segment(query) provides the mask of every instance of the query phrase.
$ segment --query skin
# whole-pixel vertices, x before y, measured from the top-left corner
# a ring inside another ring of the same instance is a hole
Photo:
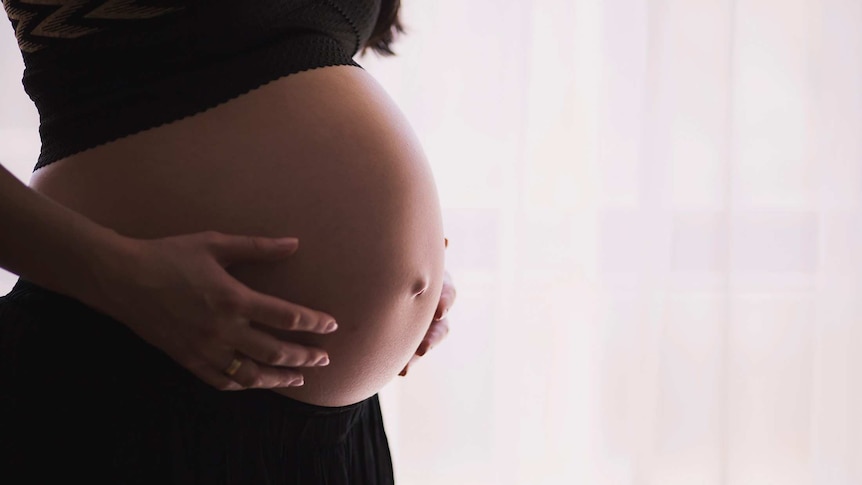
[[[449,330],[449,326],[448,313],[454,303],[456,296],[456,291],[449,272],[445,270],[444,277],[443,287],[434,318],[419,347],[408,363],[399,374],[401,376],[406,376],[409,368],[430,350],[435,347],[448,336]],[[445,239],[445,245],[448,249],[448,239]]]
[[[312,404],[338,407],[368,398],[445,336],[449,328],[444,316],[454,299],[454,288],[444,269],[444,241],[441,211],[431,169],[410,126],[385,92],[364,70],[351,66],[332,66],[284,77],[204,112],[81,152],[40,169],[31,177],[31,188],[105,227],[132,238],[150,239],[210,230],[233,234],[297,237],[301,247],[289,258],[264,264],[239,262],[228,267],[228,272],[251,289],[332,315],[340,325],[336,332],[320,334],[279,329],[252,321],[251,326],[281,340],[319,349],[328,355],[329,365],[303,369],[304,386],[275,388],[275,392]],[[212,349],[213,359],[222,360],[222,370],[233,361],[232,349]],[[239,375],[253,366],[242,365]]]

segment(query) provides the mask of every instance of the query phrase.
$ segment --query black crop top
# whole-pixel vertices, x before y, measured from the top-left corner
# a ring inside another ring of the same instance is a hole
[[[77,152],[208,109],[280,77],[308,69],[336,65],[359,65],[352,59],[370,37],[380,8],[379,0],[2,0],[26,64],[21,83],[39,112],[41,149],[35,170]]]

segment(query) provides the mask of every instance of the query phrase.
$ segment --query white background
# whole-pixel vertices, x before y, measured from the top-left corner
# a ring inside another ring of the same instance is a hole
[[[399,484],[794,485],[862,484],[862,258],[862,1],[840,0],[402,0],[409,34],[395,46],[399,57],[357,59],[388,89],[412,122],[432,163],[444,209],[448,267],[458,290],[449,339],[381,393]],[[26,182],[38,155],[38,117],[20,84],[21,58],[10,27],[0,41],[0,162]],[[0,276],[2,294],[12,287],[13,276]]]

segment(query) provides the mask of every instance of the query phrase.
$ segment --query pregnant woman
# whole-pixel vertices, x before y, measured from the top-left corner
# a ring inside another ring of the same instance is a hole
[[[438,196],[431,171],[413,132],[389,96],[352,58],[368,47],[386,55],[399,25],[397,0],[2,0],[25,61],[23,86],[40,113],[41,151],[28,188],[0,169],[0,265],[21,277],[0,304],[0,483],[65,483],[79,477],[89,484],[392,484],[392,468],[376,392],[446,334],[445,314],[455,295],[444,265],[445,242]]]

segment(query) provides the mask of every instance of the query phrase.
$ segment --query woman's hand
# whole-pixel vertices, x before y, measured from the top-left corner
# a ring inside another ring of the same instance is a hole
[[[224,268],[234,263],[275,261],[291,254],[298,248],[298,240],[232,235],[211,231],[149,240],[123,238],[118,258],[109,255],[99,267],[98,295],[91,298],[96,308],[125,324],[143,339],[162,350],[178,363],[207,383],[220,390],[235,390],[247,388],[273,388],[303,385],[303,377],[296,367],[328,365],[328,356],[323,350],[283,341],[251,326],[252,321],[279,329],[326,333],[334,331],[337,326],[332,316],[254,291],[231,276]]]
[[[448,313],[454,302],[456,295],[456,291],[449,273],[447,269],[444,274],[441,296],[433,319],[430,326],[416,352],[406,366],[399,374],[401,376],[406,376],[409,368],[416,360],[427,353],[427,351],[439,344],[448,334],[449,330],[449,325],[447,317]]]

